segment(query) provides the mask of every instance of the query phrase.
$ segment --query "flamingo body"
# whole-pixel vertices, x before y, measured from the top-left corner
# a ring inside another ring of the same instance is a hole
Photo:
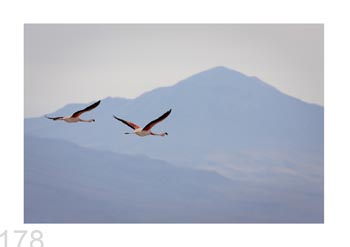
[[[66,116],[62,118],[62,120],[68,123],[75,123],[80,121],[82,120],[78,117],[68,117]]]
[[[151,135],[151,131],[145,131],[141,128],[137,128],[139,129],[135,129],[134,132],[135,134],[141,137],[148,136],[146,135]]]

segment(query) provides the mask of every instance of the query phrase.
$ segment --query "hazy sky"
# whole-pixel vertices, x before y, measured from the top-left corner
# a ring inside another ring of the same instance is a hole
[[[146,91],[162,86],[172,85],[185,78],[201,71],[217,66],[225,66],[251,76],[256,76],[283,92],[308,102],[323,105],[323,61],[324,57],[323,24],[295,25],[275,24],[267,25],[227,24],[189,25],[149,24],[141,25],[127,24],[91,25],[25,24],[24,29],[24,109],[25,117],[33,117],[52,112],[69,103],[86,103],[109,96],[116,97],[134,98]]]

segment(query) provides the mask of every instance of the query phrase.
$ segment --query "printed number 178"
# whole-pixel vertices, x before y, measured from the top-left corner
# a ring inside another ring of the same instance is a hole
[[[41,231],[37,230],[35,230],[30,233],[31,240],[29,246],[32,247],[44,247],[44,244],[42,240],[43,235]],[[22,243],[25,238],[26,234],[27,236],[28,231],[24,230],[16,230],[12,232],[17,235],[18,235],[17,247],[27,247],[28,245],[27,246],[23,246]],[[0,233],[0,247],[2,247],[1,240],[2,237],[3,239],[3,243],[4,243],[3,247],[8,247],[8,234],[6,229],[4,232]]]

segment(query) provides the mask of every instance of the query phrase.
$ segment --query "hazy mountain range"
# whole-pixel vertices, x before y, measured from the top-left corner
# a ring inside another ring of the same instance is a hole
[[[38,206],[31,198],[50,198],[55,194],[32,185],[36,180],[63,195],[62,181],[53,182],[58,173],[57,169],[62,169],[62,175],[70,173],[70,169],[76,169],[75,175],[65,185],[75,199],[82,190],[90,191],[102,186],[108,192],[101,197],[99,190],[91,192],[92,198],[82,198],[92,202],[92,209],[83,210],[80,218],[68,217],[68,221],[104,221],[103,218],[91,218],[90,213],[95,210],[106,213],[105,222],[163,222],[318,222],[323,222],[323,150],[324,110],[321,106],[310,104],[284,94],[255,77],[249,77],[235,71],[220,66],[197,74],[170,87],[158,88],[133,99],[111,98],[102,99],[101,106],[81,117],[97,119],[93,124],[80,123],[72,124],[50,121],[44,117],[25,119],[26,221],[44,221],[41,214],[36,213],[33,205]],[[143,126],[169,109],[173,109],[171,115],[154,128],[155,132],[168,131],[169,137],[136,137],[122,134],[132,129],[113,119],[113,115],[132,121]],[[134,199],[112,192],[116,186],[137,188],[137,182],[144,189],[149,188],[149,198],[142,197],[142,190],[133,193]],[[96,177],[87,188],[76,188],[74,180],[88,183],[77,171],[84,171],[86,165]],[[112,211],[122,201],[121,197],[135,215],[125,219]],[[72,104],[47,115],[68,115],[88,104]],[[194,186],[204,198],[195,201],[180,189],[191,190]],[[46,181],[34,171],[43,172],[53,177]],[[167,180],[175,179],[173,184],[157,184],[160,178]],[[187,203],[191,206],[187,214],[179,215]],[[104,175],[109,175],[114,178],[104,185]],[[105,164],[112,173],[105,174],[101,164]],[[105,199],[112,204],[109,209],[102,205]],[[195,207],[202,203],[207,206],[196,212]],[[172,212],[167,217],[159,216],[168,209]],[[218,204],[209,204],[216,195]],[[67,157],[72,150],[76,150],[71,159]],[[145,209],[143,216],[137,214],[141,208]],[[59,205],[50,212],[60,212]],[[58,216],[53,222],[65,221]],[[172,209],[170,205],[178,205],[177,210]],[[149,170],[155,172],[147,178]],[[171,199],[180,198],[177,204]],[[215,179],[214,184],[206,183]],[[167,203],[161,201],[168,198]],[[50,152],[49,147],[56,152]],[[152,201],[152,195],[157,197]]]
[[[252,180],[241,181],[228,179],[216,173],[175,166],[168,163],[143,156],[127,155],[89,149],[64,141],[26,137],[25,142],[25,223],[32,223],[212,223],[232,223],[322,222],[323,206],[322,195],[313,188],[309,188],[312,183],[306,183],[301,180],[297,180],[294,188],[288,188],[284,185],[278,186],[268,185]]]

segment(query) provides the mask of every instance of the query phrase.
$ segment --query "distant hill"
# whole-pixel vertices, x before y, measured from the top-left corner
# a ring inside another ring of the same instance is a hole
[[[305,222],[314,223],[323,222],[323,186],[314,181],[290,174],[286,176],[277,172],[275,176],[277,182],[282,175],[284,182],[280,183],[266,183],[264,173],[260,180],[252,179],[228,179],[216,173],[177,166],[141,155],[128,155],[96,150],[80,146],[66,141],[31,137],[25,135],[24,150],[24,223],[171,223],[188,223],[213,222],[222,223],[226,222],[239,223]],[[249,164],[245,169],[249,169]]]
[[[132,100],[117,98],[105,98],[99,107],[92,112],[87,113],[84,117],[88,118],[93,115],[97,122],[91,125],[83,123],[72,125],[50,121],[42,117],[25,120],[25,133],[33,136],[65,139],[76,143],[80,145],[121,152],[136,152],[149,154],[156,157],[164,153],[173,153],[175,148],[179,153],[190,155],[188,151],[209,152],[215,148],[229,150],[266,147],[271,148],[285,148],[312,151],[323,152],[323,107],[313,104],[309,104],[284,94],[255,77],[250,77],[224,67],[218,67],[202,72],[182,81],[171,87],[159,88],[144,94]],[[122,135],[128,128],[111,117],[115,115],[143,125],[159,116],[170,108],[174,109],[169,118],[154,128],[156,131],[167,130],[169,134],[168,139],[148,138],[141,141],[136,137]],[[67,115],[87,105],[69,105],[49,115]]]
[[[288,174],[292,173],[323,181],[324,108],[320,106],[304,102],[281,92],[255,77],[250,77],[224,67],[215,68],[196,74],[172,86],[155,89],[134,99],[108,98],[103,99],[99,107],[93,111],[82,116],[86,118],[94,117],[97,121],[92,124],[81,123],[71,124],[50,121],[43,117],[39,118],[25,119],[25,135],[66,140],[85,147],[129,154],[141,154],[183,165],[212,170],[229,177],[242,177],[241,170],[251,170],[250,174],[259,177],[262,172],[272,173],[276,172]],[[112,118],[113,114],[143,126],[171,108],[173,112],[167,119],[155,127],[154,131],[167,131],[170,135],[165,137],[146,137],[142,138],[122,134],[131,129]],[[47,115],[67,115],[87,105],[73,104]]]

